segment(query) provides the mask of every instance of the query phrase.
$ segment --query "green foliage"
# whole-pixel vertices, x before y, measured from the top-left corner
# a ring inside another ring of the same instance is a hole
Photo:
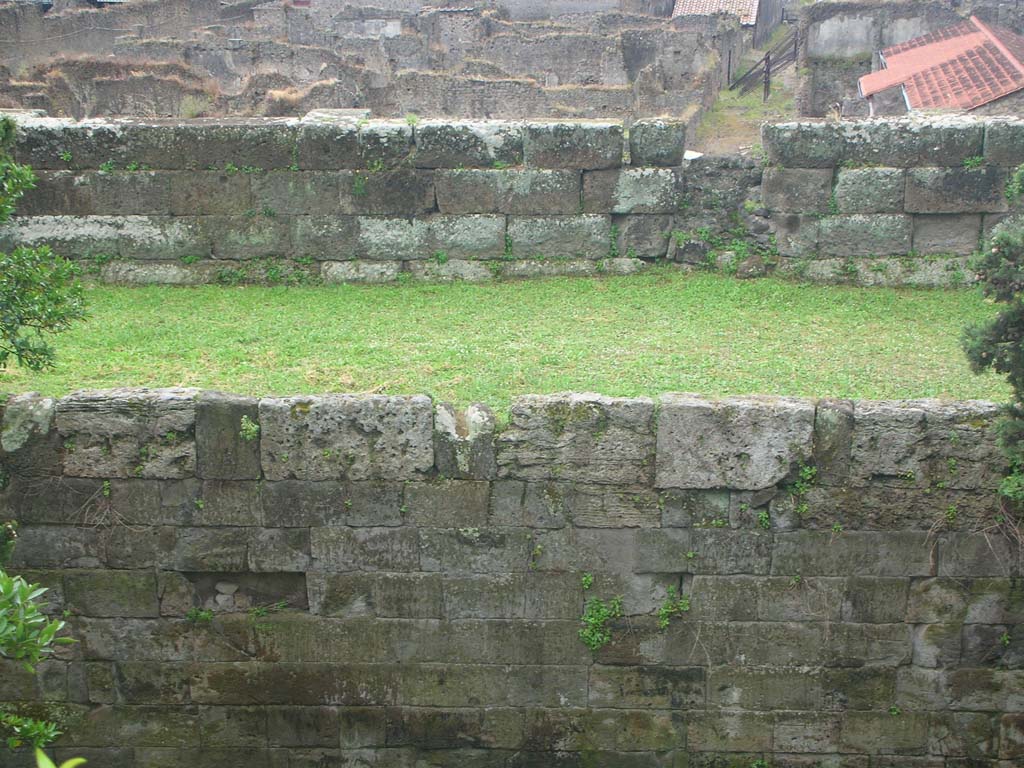
[[[44,337],[67,329],[75,321],[86,316],[82,288],[76,279],[80,271],[76,265],[54,255],[47,246],[33,249],[18,247],[8,254],[0,253],[0,371],[12,357],[23,367],[36,371],[54,366],[55,351]],[[8,117],[0,120],[0,224],[5,223],[14,211],[17,200],[35,185],[35,176],[29,167],[14,163],[7,152],[14,135],[14,124]]]
[[[53,653],[53,645],[73,643],[71,638],[55,636],[66,626],[62,620],[48,618],[40,609],[40,599],[48,589],[26,582],[22,577],[9,575],[0,567],[0,657],[19,661],[32,673],[37,664]],[[11,750],[24,745],[44,746],[60,735],[55,723],[19,715],[0,709],[0,736]],[[9,558],[16,538],[16,530],[13,523],[4,523],[0,528],[0,565]]]
[[[983,156],[971,156],[964,159],[962,165],[964,169],[972,170],[977,169],[983,166],[985,161]]]
[[[70,638],[56,638],[57,633],[65,626],[63,621],[50,619],[40,611],[38,600],[48,590],[36,584],[30,584],[19,576],[11,576],[0,569],[0,656],[22,661],[29,670],[53,652],[52,645],[73,643]]]
[[[405,116],[405,121],[410,127],[414,127],[420,122],[420,118],[416,113],[410,113]]]
[[[987,322],[968,326],[963,333],[962,344],[972,371],[979,373],[990,370],[1005,375],[1012,389],[1012,397],[998,425],[1000,443],[1008,460],[1009,470],[999,489],[1002,496],[1019,506],[1024,502],[1024,345],[1021,341],[1024,337],[1024,226],[1000,225],[994,232],[987,250],[979,255],[973,266],[978,275],[983,294],[1003,308],[995,317]],[[1024,191],[1024,166],[1020,166],[1007,185],[1007,196],[1014,200]]]
[[[55,765],[37,746],[35,753],[37,768],[77,768],[81,765],[86,763],[86,760],[82,758],[73,758],[66,761],[59,766]]]
[[[1008,632],[1004,631],[999,638],[999,642],[1003,647],[1007,647],[1011,644],[1012,638]]]
[[[1011,174],[1005,185],[1005,196],[1010,202],[1014,202],[1024,194],[1024,164],[1020,164]]]
[[[245,413],[240,420],[240,436],[244,441],[249,442],[255,441],[260,436],[260,427],[258,423],[253,420]]]
[[[587,572],[582,574],[581,579],[581,585],[584,590],[588,590],[592,587],[594,580],[593,574]]]
[[[201,609],[197,607],[192,607],[185,613],[185,619],[195,625],[203,625],[211,623],[214,615],[211,609]]]
[[[814,485],[817,478],[817,468],[812,465],[801,462],[799,466],[796,480],[790,484],[789,489],[795,505],[795,511],[800,516],[805,515],[808,511],[808,505],[805,498],[807,494]]]
[[[25,746],[29,746],[37,748],[45,746],[55,740],[61,733],[56,723],[18,715],[0,710],[0,736],[5,742],[7,747],[12,750]]]
[[[606,601],[596,597],[587,599],[581,621],[582,627],[579,631],[579,636],[585,645],[593,651],[598,650],[611,641],[611,631],[609,625],[612,620],[622,616],[622,597],[618,596]]]
[[[669,586],[667,592],[667,596],[658,610],[658,624],[661,629],[667,629],[672,619],[690,610],[690,600],[689,596],[680,594],[674,586]]]
[[[769,511],[767,509],[763,509],[758,512],[758,523],[760,527],[766,530],[769,530],[771,526],[771,520]]]

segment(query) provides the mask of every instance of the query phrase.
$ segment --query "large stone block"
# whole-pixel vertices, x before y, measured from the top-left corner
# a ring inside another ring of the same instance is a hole
[[[767,574],[771,563],[772,538],[765,532],[706,529],[639,530],[636,537],[635,570],[641,572],[720,574]]]
[[[531,481],[550,480],[604,484],[649,483],[652,475],[654,439],[653,428],[654,403],[646,399],[619,399],[590,394],[527,396],[519,398],[512,404],[510,425],[497,439],[498,477]]]
[[[821,255],[841,257],[903,255],[910,253],[912,242],[912,220],[910,216],[897,214],[881,214],[877,215],[842,215],[825,217],[818,224],[818,250]]]
[[[990,165],[979,168],[913,168],[908,171],[905,206],[908,212],[919,213],[938,213],[1001,212],[1007,210],[1007,202],[1004,194],[1005,174],[999,169]]]
[[[424,120],[415,125],[415,166],[421,168],[444,168],[516,166],[523,163],[523,129],[522,124],[502,121],[472,121]]]
[[[776,534],[771,566],[773,575],[805,575],[844,576],[852,574],[869,574],[875,576],[932,576],[934,568],[932,561],[933,551],[926,532],[892,531],[878,532],[852,531],[838,534],[822,531],[795,531]]]
[[[663,666],[629,667],[602,665],[595,665],[591,671],[588,703],[593,707],[644,708],[672,710],[701,708],[705,701],[705,670],[698,667],[673,667]]]
[[[416,571],[420,569],[420,549],[416,530],[409,528],[312,528],[310,532],[311,550],[315,568],[324,572],[371,571]]]
[[[359,125],[358,140],[361,163],[360,167],[372,170],[395,168],[412,162],[414,150],[413,139],[413,128],[406,121],[390,120],[370,120]]]
[[[629,134],[630,162],[632,166],[677,166],[682,164],[686,143],[686,122],[661,118],[635,120],[630,127]]]
[[[583,259],[590,260],[605,259],[610,256],[611,229],[609,217],[600,215],[580,215],[576,216],[530,217],[517,217],[509,219],[507,236],[511,249],[511,257],[518,259]]]
[[[26,191],[23,197],[18,201],[17,210],[19,216],[91,215],[97,213],[93,198],[92,174],[69,171],[36,171],[36,187]],[[110,214],[123,213],[123,211],[111,211]]]
[[[337,175],[337,183],[340,196],[339,212],[343,214],[398,215],[409,217],[435,210],[435,196],[432,173],[421,171],[400,169],[375,171],[344,171]]]
[[[729,398],[714,400],[692,395],[672,394],[662,396],[658,420],[656,487],[666,488],[725,489],[755,490],[771,486],[784,479],[798,463],[810,458],[815,411],[814,402],[790,398]]]
[[[373,616],[385,618],[439,619],[443,614],[442,576],[438,574],[383,573],[379,574],[347,573],[311,573],[307,576],[310,599],[310,611],[317,615],[342,617]]]
[[[835,192],[836,207],[839,214],[853,214],[902,213],[904,208],[905,170],[896,168],[863,168],[847,169],[838,170]]]
[[[249,175],[236,172],[231,174],[219,171],[191,171],[170,173],[170,213],[174,215],[240,215],[253,207],[253,202]]]
[[[407,483],[405,489],[405,507],[408,521],[416,526],[448,528],[480,526],[487,522],[490,496],[490,484],[485,481],[455,480],[441,480],[436,482],[418,483]]]
[[[797,213],[828,213],[830,208],[833,173],[831,169],[779,168],[770,167],[764,171],[761,193],[764,206],[773,211]]]
[[[634,257],[646,260],[661,260],[666,258],[674,219],[668,215],[628,215],[626,216],[613,216],[611,234],[618,233],[617,252],[628,259]]]
[[[159,616],[156,577],[152,571],[84,571],[70,572],[65,578],[65,594],[68,606],[73,613],[99,617],[122,617],[151,618]]]
[[[297,131],[293,165],[304,170],[329,170],[359,168],[364,167],[359,144],[359,129],[355,121],[316,121],[304,119]]]
[[[293,216],[291,238],[293,255],[298,258],[309,258],[319,261],[341,261],[354,259],[357,251],[359,228],[356,217],[331,216]]]
[[[985,141],[984,156],[986,161],[994,165],[1012,168],[1024,163],[1024,121],[1017,119],[991,121],[987,122],[985,128]]]
[[[251,175],[251,204],[241,211],[251,208],[258,210],[269,209],[281,214],[300,215],[336,215],[343,211],[339,204],[339,181],[346,177],[335,172],[309,171],[271,171]],[[221,213],[211,209],[210,213]]]
[[[581,200],[580,171],[570,170],[520,169],[502,170],[455,169],[436,172],[435,177],[438,209],[444,214],[497,213],[524,215],[547,214],[575,214],[580,212]]]
[[[585,172],[583,176],[583,211],[588,213],[641,214],[674,213],[678,209],[679,191],[679,180],[674,170],[655,168],[625,168]]]
[[[61,399],[57,405],[56,424],[64,446],[63,461],[64,473],[68,476],[114,478],[137,477],[167,479],[188,477],[194,473],[196,456],[195,427],[197,390],[187,389],[117,389],[104,391],[81,391]]]
[[[979,250],[982,230],[982,216],[978,213],[953,215],[915,215],[913,225],[913,251],[920,255],[941,254],[970,255]]]
[[[526,165],[539,168],[568,168],[588,170],[619,167],[622,163],[624,146],[623,127],[621,123],[593,121],[579,121],[567,122],[550,121],[546,122],[527,122],[524,127],[524,157]]]
[[[212,244],[213,257],[217,259],[236,260],[249,260],[263,258],[282,258],[291,254],[291,222],[289,217],[269,211],[253,211],[247,216],[203,216],[199,218],[200,233]]]
[[[264,476],[269,480],[289,479],[314,480],[348,479],[353,480],[384,479],[394,480],[417,479],[433,467],[433,408],[429,398],[422,396],[409,397],[330,395],[317,397],[265,398],[259,403],[261,452]]]
[[[533,536],[525,528],[490,528],[469,527],[456,529],[423,528],[419,530],[419,542],[420,564],[423,571],[459,574],[476,573],[509,573],[526,571],[533,561],[532,555],[537,545]]]
[[[91,204],[91,213],[102,215],[167,215],[175,213],[172,180],[176,174],[147,171],[129,172],[101,172],[87,175],[84,180],[80,175],[76,180],[76,186],[86,181]],[[71,213],[67,210],[57,210],[52,213]],[[188,211],[193,214],[198,211]]]
[[[258,411],[258,404],[255,398],[212,392],[204,392],[199,396],[196,406],[196,428],[197,476],[207,479],[240,480],[260,478],[260,465]]]

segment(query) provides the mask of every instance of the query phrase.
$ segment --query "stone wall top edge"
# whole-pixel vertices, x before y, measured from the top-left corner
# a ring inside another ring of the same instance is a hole
[[[290,127],[321,124],[325,125],[406,126],[411,122],[403,118],[379,118],[351,116],[339,117],[308,115],[301,117],[268,117],[262,116],[244,117],[177,118],[105,117],[81,118],[54,117],[25,112],[10,110],[0,113],[12,118],[22,130],[51,130],[74,127],[114,129],[140,127],[172,128],[177,127]],[[624,121],[617,119],[576,118],[572,119],[547,118],[543,117],[515,119],[475,119],[424,117],[415,120],[413,127],[424,125],[484,126],[571,125],[598,129],[624,126]],[[653,116],[644,120],[673,122],[677,119],[669,116]]]
[[[592,402],[613,405],[619,403],[732,403],[769,406],[788,403],[817,405],[834,402],[846,402],[855,407],[870,408],[881,406],[891,409],[942,410],[957,408],[995,413],[1003,407],[999,403],[981,399],[961,400],[934,398],[886,399],[858,399],[830,397],[801,397],[757,393],[715,396],[700,393],[679,391],[662,393],[654,397],[621,397],[592,392],[560,392],[544,394],[522,394],[512,398],[511,405],[522,404],[527,406],[562,401]],[[14,398],[50,399],[57,403],[106,400],[173,399],[199,399],[212,395],[228,396],[255,401],[275,402],[376,400],[423,401],[439,404],[445,401],[426,394],[384,394],[360,392],[347,393],[341,392],[254,396],[225,390],[188,387],[120,387],[107,389],[79,389],[58,398],[32,391],[18,392],[0,392],[0,406]],[[473,403],[474,406],[489,406],[484,403]]]

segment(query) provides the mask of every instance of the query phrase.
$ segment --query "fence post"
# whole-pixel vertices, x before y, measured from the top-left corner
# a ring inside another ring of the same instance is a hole
[[[765,56],[764,61],[764,80],[763,101],[766,102],[770,95],[771,71],[771,51],[768,51]]]

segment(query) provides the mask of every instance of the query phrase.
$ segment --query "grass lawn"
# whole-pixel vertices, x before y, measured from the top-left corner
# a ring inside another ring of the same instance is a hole
[[[58,366],[40,375],[16,368],[0,373],[0,391],[38,391],[56,396],[77,389],[131,385],[204,387],[259,395],[374,390],[390,393],[423,393],[462,404],[480,400],[502,410],[516,394],[576,390],[620,396],[655,395],[667,391],[689,391],[715,395],[751,393],[868,398],[944,397],[1006,399],[1010,390],[999,377],[972,375],[958,346],[962,325],[989,317],[996,311],[974,291],[903,290],[804,285],[772,279],[741,281],[705,273],[688,275],[663,266],[634,277],[564,278],[490,284],[420,284],[294,288],[220,287],[89,287],[90,319],[57,339]]]

